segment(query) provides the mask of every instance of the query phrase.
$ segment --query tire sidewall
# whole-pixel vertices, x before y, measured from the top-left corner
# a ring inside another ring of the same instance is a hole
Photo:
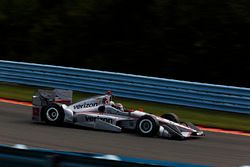
[[[156,119],[151,116],[147,115],[143,116],[137,121],[137,125],[136,128],[138,134],[142,136],[150,137],[154,136],[158,133],[159,129],[159,123]]]
[[[64,118],[64,114],[63,110],[59,105],[55,104],[51,104],[46,107],[45,108],[42,115],[43,115],[43,118],[46,123],[51,124],[59,124],[63,123]]]

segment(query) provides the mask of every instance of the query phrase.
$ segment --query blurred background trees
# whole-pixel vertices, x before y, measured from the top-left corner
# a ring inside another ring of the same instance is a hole
[[[83,68],[138,74],[183,80],[250,87],[250,81],[248,77],[250,70],[249,60],[250,0],[188,0],[107,0],[103,1],[95,0],[0,0],[0,59],[78,67]]]

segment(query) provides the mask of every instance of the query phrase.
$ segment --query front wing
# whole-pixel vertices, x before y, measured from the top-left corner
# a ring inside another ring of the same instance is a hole
[[[159,131],[159,135],[160,137],[169,138],[183,139],[191,137],[204,136],[204,132],[200,130],[195,126],[191,123],[185,123],[187,127],[188,128],[183,128],[183,126],[178,126],[175,124],[167,124],[161,125]]]

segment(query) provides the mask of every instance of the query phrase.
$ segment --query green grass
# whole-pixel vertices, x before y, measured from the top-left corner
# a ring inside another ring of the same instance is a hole
[[[163,104],[138,100],[122,98],[114,97],[114,101],[122,103],[126,108],[131,108],[136,109],[143,108],[145,112],[154,113],[152,114],[161,115],[164,113],[172,112],[178,115],[183,121],[187,121],[192,122],[195,124],[211,127],[221,128],[228,129],[245,131],[250,132],[250,115],[233,113],[224,112],[204,109],[198,109],[194,108]],[[24,101],[31,101],[31,98],[38,88],[34,87],[29,87],[20,85],[12,84],[8,84],[2,83],[0,86],[0,97],[4,98],[17,100]],[[77,101],[83,98],[89,97],[94,95],[94,94],[74,92],[73,101]]]

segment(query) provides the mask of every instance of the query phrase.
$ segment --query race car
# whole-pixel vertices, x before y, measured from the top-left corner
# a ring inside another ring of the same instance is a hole
[[[167,113],[161,116],[158,116],[138,110],[128,110],[124,109],[123,104],[112,102],[112,94],[110,91],[105,94],[88,98],[72,104],[72,91],[55,89],[53,90],[39,90],[32,98],[33,109],[32,120],[35,122],[44,122],[53,125],[59,125],[64,123],[68,123],[84,127],[115,132],[120,132],[130,130],[142,136],[150,137],[157,136],[165,138],[183,139],[196,136],[204,136],[204,132],[191,123],[180,122],[178,117],[172,113]]]

